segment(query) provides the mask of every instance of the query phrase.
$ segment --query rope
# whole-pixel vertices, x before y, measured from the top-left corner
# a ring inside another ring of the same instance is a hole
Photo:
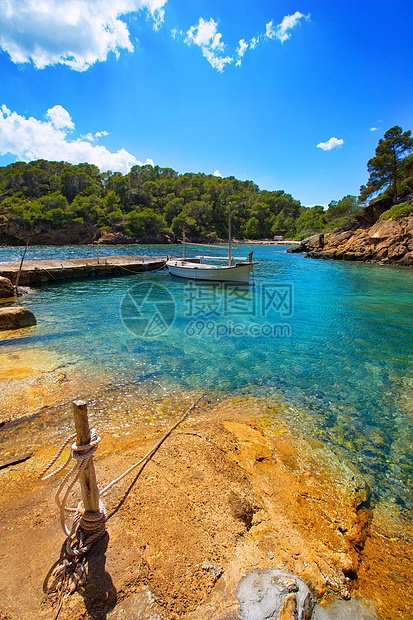
[[[120,476],[109,484],[100,492],[100,496],[102,496],[131,472],[144,462],[148,461],[172,432],[186,419],[195,408],[200,400],[206,395],[204,391],[194,402],[184,414],[167,432],[158,442],[155,447],[148,451],[146,455],[133,465]]]
[[[97,449],[100,439],[95,428],[91,428],[91,442],[82,446],[78,446],[73,442],[70,453],[64,464],[46,476],[45,475],[53,466],[66,447],[76,436],[72,436],[63,442],[58,451],[51,461],[40,474],[41,480],[47,480],[61,471],[67,466],[73,457],[75,464],[63,479],[56,494],[55,499],[60,511],[60,517],[62,528],[68,538],[67,545],[68,554],[78,556],[84,554],[94,542],[103,536],[105,532],[106,510],[101,502],[97,513],[85,511],[81,501],[75,509],[67,506],[67,500],[72,489],[91,460]],[[67,528],[65,521],[65,512],[74,512],[75,516],[71,530]],[[62,500],[61,496],[66,485],[66,490]],[[86,539],[84,533],[90,534]],[[78,549],[74,548],[77,543]]]
[[[76,435],[71,436],[62,443],[56,454],[50,462],[43,470],[40,475],[43,480],[47,480],[61,471],[67,466],[73,457],[75,464],[65,476],[59,487],[55,500],[59,508],[62,527],[67,537],[66,544],[66,551],[71,560],[64,560],[52,573],[54,580],[49,592],[57,591],[59,595],[56,620],[62,607],[65,597],[71,594],[80,586],[84,586],[86,582],[86,574],[83,562],[83,556],[89,550],[93,543],[102,538],[106,530],[106,511],[103,503],[99,501],[99,512],[90,512],[85,510],[83,502],[79,502],[77,509],[66,507],[68,497],[73,487],[86,467],[91,461],[97,449],[100,439],[95,428],[91,428],[91,441],[86,445],[78,446],[72,442],[71,451],[64,464],[49,474],[45,475],[53,466],[64,450],[76,437]],[[72,528],[68,530],[65,521],[65,512],[75,512]],[[63,499],[60,498],[66,483],[67,487]]]
[[[91,428],[91,439],[88,444],[81,446],[72,443],[71,452],[63,465],[47,475],[45,475],[54,465],[66,447],[75,439],[76,435],[71,436],[62,443],[56,454],[50,462],[42,471],[39,476],[42,480],[46,480],[62,471],[69,463],[72,458],[76,461],[72,468],[64,477],[55,496],[55,501],[59,508],[62,528],[67,537],[66,546],[67,553],[74,558],[78,558],[86,553],[94,542],[98,540],[105,534],[106,510],[101,500],[99,502],[99,512],[85,511],[82,500],[75,509],[66,505],[70,493],[84,470],[91,461],[101,439],[98,435],[96,429]],[[162,444],[170,435],[190,414],[204,396],[204,391],[193,403],[183,415],[166,433],[147,454],[104,488],[99,494],[100,498],[137,467],[149,460]],[[66,527],[65,512],[75,513],[71,531]],[[65,487],[66,488],[62,499],[61,496]]]
[[[97,541],[104,536],[106,529],[105,525],[107,513],[103,503],[99,500],[99,512],[93,512],[85,511],[82,500],[77,507],[71,531],[66,542],[66,550],[69,555],[77,558],[83,555],[89,550],[93,543]]]
[[[120,269],[127,272],[135,274],[141,273],[139,271],[135,271],[122,266],[123,265],[119,265]],[[144,266],[144,270],[147,271],[148,271],[148,264],[146,261],[142,261],[142,263],[140,263]],[[166,261],[163,260],[163,265],[160,269],[164,268],[166,264]],[[153,271],[155,269],[153,269],[149,271]]]
[[[42,480],[46,480],[57,474],[67,466],[72,458],[76,461],[72,468],[64,477],[55,496],[55,500],[59,508],[62,527],[67,537],[66,542],[66,552],[70,560],[66,559],[56,567],[52,574],[54,580],[47,593],[58,592],[56,620],[59,615],[66,597],[74,593],[79,586],[83,587],[86,583],[86,573],[84,565],[84,556],[92,544],[104,536],[106,529],[106,509],[100,499],[98,512],[85,511],[83,501],[79,502],[77,508],[70,508],[66,505],[70,492],[86,467],[92,460],[100,441],[96,428],[91,428],[91,441],[86,445],[78,446],[73,442],[75,434],[64,441],[51,461],[43,470],[40,475]],[[107,492],[138,466],[148,461],[172,432],[187,418],[204,396],[206,392],[197,398],[180,419],[176,422],[147,454],[104,488],[99,494],[100,497]],[[64,450],[72,442],[71,452],[63,465],[47,475],[45,475],[54,465]],[[67,527],[65,521],[65,512],[75,512],[71,531]],[[67,487],[62,500],[61,497],[66,484]]]

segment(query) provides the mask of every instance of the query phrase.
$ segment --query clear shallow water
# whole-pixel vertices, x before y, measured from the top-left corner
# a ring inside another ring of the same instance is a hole
[[[301,255],[287,254],[283,246],[240,246],[234,254],[244,256],[253,248],[256,261],[255,286],[195,285],[160,272],[127,277],[81,281],[45,286],[25,298],[24,303],[33,310],[39,325],[23,339],[17,335],[2,343],[1,349],[24,352],[26,348],[55,352],[95,383],[113,389],[113,405],[120,410],[133,390],[158,398],[182,391],[210,389],[218,393],[249,394],[267,398],[275,404],[281,398],[289,405],[291,414],[306,432],[334,446],[348,456],[370,479],[378,496],[394,501],[407,510],[413,507],[413,309],[413,271],[407,268],[381,267],[374,265],[308,260]],[[96,255],[97,246],[30,248],[26,260],[44,258],[72,258]],[[117,246],[98,249],[100,256],[114,254],[142,254],[151,255],[180,254],[180,248],[171,246]],[[19,260],[21,248],[0,248],[0,260]],[[226,250],[207,248],[206,253],[224,255]],[[193,254],[201,253],[199,248],[193,248]]]

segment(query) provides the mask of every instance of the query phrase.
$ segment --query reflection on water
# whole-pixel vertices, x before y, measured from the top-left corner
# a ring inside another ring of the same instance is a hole
[[[8,334],[0,350],[24,355],[28,349],[59,356],[60,364],[70,364],[69,378],[75,376],[84,388],[84,396],[92,399],[104,419],[111,415],[113,421],[128,415],[143,402],[152,416],[160,415],[157,403],[176,395],[210,388],[216,394],[252,394],[284,407],[306,432],[336,447],[351,458],[372,481],[379,494],[408,509],[412,508],[413,434],[413,274],[410,269],[311,260],[287,254],[281,246],[243,247],[242,254],[255,249],[255,286],[195,283],[170,277],[164,271],[117,278],[48,285],[30,294],[23,302],[35,313],[39,324],[26,335]],[[33,248],[31,258],[75,257],[96,254],[96,247],[82,248]],[[179,254],[181,249],[161,246],[107,248],[107,253]],[[9,259],[14,250],[0,247],[0,259]],[[224,255],[226,250],[218,248],[216,253]],[[56,426],[62,421],[57,415]]]

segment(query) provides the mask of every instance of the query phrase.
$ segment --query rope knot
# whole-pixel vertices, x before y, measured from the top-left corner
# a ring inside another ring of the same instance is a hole
[[[99,540],[105,533],[106,511],[103,503],[99,500],[99,512],[93,512],[85,511],[83,501],[79,503],[76,509],[68,507],[66,503],[71,490],[95,453],[101,440],[96,429],[92,428],[90,432],[91,437],[89,443],[85,445],[78,445],[72,441],[77,437],[74,435],[65,440],[52,460],[40,475],[44,481],[57,474],[65,468],[73,457],[75,464],[71,470],[66,474],[55,497],[55,501],[59,507],[62,527],[67,537],[66,549],[69,555],[74,556],[83,555],[95,541]],[[71,443],[71,450],[66,462],[51,473],[45,476],[46,472],[52,467],[64,450]],[[75,513],[72,527],[70,532],[65,522],[65,516],[67,512]],[[60,497],[66,484],[68,484],[62,500]]]
[[[84,509],[84,505],[81,500],[78,504],[74,518],[72,529],[68,537],[66,544],[67,553],[72,556],[79,556],[84,554],[88,551],[92,544],[104,536],[106,530],[105,526],[107,513],[102,501],[99,500],[99,512],[89,512]]]
[[[79,446],[73,443],[71,447],[71,455],[73,459],[77,461],[79,465],[83,461],[92,457],[95,453],[101,440],[97,433],[97,429],[93,428],[91,430],[91,438],[89,444]]]

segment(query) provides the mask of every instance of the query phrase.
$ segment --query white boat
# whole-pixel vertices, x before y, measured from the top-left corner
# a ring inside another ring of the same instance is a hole
[[[208,281],[223,281],[249,283],[252,266],[252,262],[236,263],[233,265],[221,266],[211,265],[204,263],[194,263],[189,260],[179,259],[172,259],[166,262],[169,273],[175,276],[190,279]]]
[[[248,260],[237,262],[231,255],[231,209],[229,204],[229,237],[228,260],[228,265],[218,265],[205,263],[204,260],[214,260],[213,257],[198,257],[191,259],[186,259],[186,246],[185,233],[183,233],[183,254],[182,258],[178,259],[173,258],[167,261],[166,265],[169,273],[175,276],[183,278],[206,281],[237,282],[248,284],[253,266],[252,257],[252,252],[248,255]],[[215,260],[223,260],[217,257]]]

